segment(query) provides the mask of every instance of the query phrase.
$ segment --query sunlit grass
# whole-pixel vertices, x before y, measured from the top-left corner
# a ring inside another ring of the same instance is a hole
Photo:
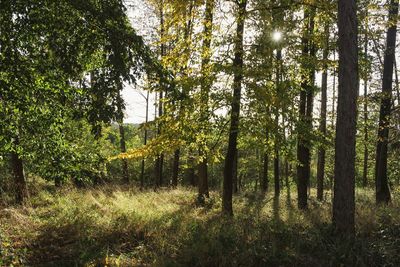
[[[357,189],[357,207],[356,212],[357,234],[356,243],[349,245],[343,244],[334,237],[330,228],[331,213],[330,192],[326,193],[324,202],[317,202],[315,189],[310,192],[309,207],[308,211],[298,211],[295,190],[289,196],[285,187],[278,199],[273,197],[273,193],[261,194],[253,192],[244,192],[234,197],[234,218],[228,218],[221,215],[221,200],[218,192],[212,192],[210,197],[202,207],[196,203],[197,191],[187,188],[151,190],[141,191],[137,189],[112,186],[81,190],[69,188],[58,191],[39,190],[26,208],[13,207],[1,210],[0,218],[3,240],[8,240],[2,251],[5,263],[13,261],[29,265],[42,264],[119,266],[134,265],[169,266],[275,266],[306,265],[310,266],[347,264],[363,266],[372,261],[376,264],[386,263],[396,265],[399,261],[396,253],[400,241],[400,212],[398,200],[400,196],[398,189],[393,191],[393,203],[387,207],[375,207],[372,190]]]

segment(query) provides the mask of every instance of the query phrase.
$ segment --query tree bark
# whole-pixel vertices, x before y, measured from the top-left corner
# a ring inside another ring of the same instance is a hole
[[[335,115],[336,101],[335,103],[336,95],[336,78],[337,72],[335,67],[333,67],[333,76],[332,95],[332,106],[331,123],[333,129],[335,125]],[[336,61],[336,53],[334,50],[333,61]]]
[[[117,99],[118,117],[118,123],[120,139],[120,152],[122,153],[126,153],[126,149],[125,134],[123,123],[123,100],[120,93],[122,90],[122,83],[121,81],[117,81],[118,93]],[[125,183],[129,183],[129,179],[128,164],[127,159],[123,158],[121,161],[122,178]]]
[[[355,209],[355,154],[357,107],[357,101],[359,85],[358,72],[358,57],[356,0],[339,0],[338,4],[339,56],[339,75],[338,100],[335,147],[334,186],[333,211],[332,223],[337,233],[343,236],[354,237],[355,227],[354,221]]]
[[[121,123],[123,122],[119,123],[120,142],[120,149],[121,153],[126,153],[126,149],[125,134],[123,123]],[[122,159],[122,173],[123,179],[125,183],[129,183],[128,163],[127,160],[128,159]]]
[[[191,186],[196,186],[196,179],[194,165],[194,160],[193,151],[190,149],[188,153],[187,160],[188,169],[186,171],[186,176],[188,181]]]
[[[237,139],[239,127],[240,102],[241,98],[241,85],[243,77],[242,68],[243,70],[243,56],[244,52],[243,48],[244,26],[245,22],[246,8],[247,0],[238,0],[238,9],[237,24],[234,53],[235,55],[233,63],[234,74],[233,91],[233,96],[231,104],[231,116],[230,123],[228,147],[224,168],[223,190],[222,209],[224,214],[233,215],[232,203],[232,199],[234,167],[234,159],[237,148]]]
[[[311,58],[315,57],[315,49],[310,38],[314,29],[314,16],[315,10],[311,10],[306,9],[304,13],[304,20],[307,26],[303,33],[302,42],[303,49],[302,52],[303,59],[302,68],[304,72],[302,79],[300,96],[299,117],[300,128],[298,132],[298,138],[297,157],[299,164],[297,167],[297,173],[298,209],[307,209],[307,189],[309,184],[310,178],[310,139],[305,137],[308,135],[312,128],[313,88],[315,76],[313,64],[309,62]]]
[[[329,52],[329,25],[326,21],[324,32],[326,40],[325,41],[325,46],[323,52],[323,69],[321,87],[321,110],[320,119],[319,130],[325,140],[326,134],[326,124],[327,102],[327,79],[328,75],[327,71],[328,67],[327,63]],[[318,156],[317,177],[317,199],[321,201],[323,200],[324,179],[325,171],[325,149],[324,144],[319,146]]]
[[[145,118],[144,137],[144,145],[147,145],[148,130],[147,129],[148,118],[149,106],[149,101],[150,91],[147,91],[146,102],[146,109]],[[141,164],[141,169],[140,182],[140,186],[142,190],[144,187],[144,178],[145,164],[145,160],[143,157]]]
[[[397,29],[397,19],[399,4],[399,0],[391,0],[389,8],[389,24],[386,37],[386,49],[384,59],[384,64],[382,86],[382,94],[380,110],[377,147],[376,152],[375,178],[376,186],[376,200],[377,204],[386,203],[390,202],[391,198],[388,182],[387,169],[388,147],[389,129],[390,123],[392,96],[393,68],[394,64]]]
[[[163,182],[163,166],[164,156],[162,152],[161,154],[157,156],[155,164],[155,187],[159,187],[162,186]],[[163,40],[165,31],[164,18],[164,4],[162,0],[159,5],[160,19],[160,38],[161,42],[160,49],[160,55],[162,59],[166,54],[164,41]],[[158,112],[159,118],[161,118],[163,114],[163,84],[160,80],[161,89],[160,87],[159,97]],[[157,134],[160,135],[161,133],[161,123],[158,124]]]
[[[201,132],[205,140],[202,140],[200,149],[199,150],[199,154],[200,160],[198,166],[199,186],[198,190],[199,198],[209,197],[208,178],[208,157],[205,148],[207,142],[205,137],[207,134],[208,129],[209,111],[208,109],[209,93],[212,82],[210,76],[211,68],[210,64],[211,54],[211,47],[213,23],[213,15],[215,0],[206,0],[206,4],[203,25],[203,37],[201,65],[202,78],[201,83],[201,96],[200,111],[201,120],[200,122],[202,127]]]
[[[238,192],[238,162],[239,158],[238,157],[238,151],[237,149],[234,158],[234,160],[233,165],[234,163],[233,170],[233,194],[239,193]]]
[[[394,62],[395,79],[397,99],[397,105],[400,105],[400,86],[398,74],[397,61],[395,57]]]
[[[279,146],[278,141],[279,143],[279,101],[277,101],[275,108],[275,123],[276,131],[274,149],[274,190],[275,196],[279,197],[280,193],[280,170],[279,172],[280,167]],[[277,49],[277,54],[276,61],[277,59],[276,76],[276,92],[277,96],[276,98],[277,100],[279,96],[280,78],[281,74],[280,72],[280,68],[282,57],[282,53],[281,49]]]
[[[173,187],[177,187],[178,183],[179,170],[180,154],[180,149],[176,149],[174,152],[173,168],[172,181],[172,185]]]
[[[11,164],[13,172],[15,189],[15,195],[16,203],[20,204],[24,204],[24,203],[28,198],[28,193],[24,172],[23,165],[23,161],[20,157],[17,151],[16,151],[19,145],[19,138],[15,136],[14,142],[13,140],[14,150],[11,154]]]
[[[269,139],[269,133],[268,126],[266,126],[265,133],[266,142],[265,146],[266,146],[263,157],[263,170],[261,183],[261,189],[263,193],[267,192],[268,188],[269,181],[268,177],[269,165],[269,153],[267,150]]]
[[[368,157],[369,159],[368,150],[368,138],[369,140],[368,133],[368,73],[365,73],[363,81],[364,81],[364,90],[363,94],[364,98],[363,104],[364,114],[364,148],[363,169],[363,176],[362,181],[363,187],[366,187],[368,183]],[[364,54],[365,58],[367,58],[368,52],[368,34],[367,27],[368,25],[365,26],[364,48]],[[366,17],[368,16],[368,12],[366,12]]]

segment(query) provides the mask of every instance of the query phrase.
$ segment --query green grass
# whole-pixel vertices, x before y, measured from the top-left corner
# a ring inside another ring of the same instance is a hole
[[[234,200],[234,219],[220,215],[221,202],[219,193],[213,191],[203,207],[196,204],[196,191],[185,188],[179,188],[174,190],[164,189],[158,192],[148,191],[141,192],[136,189],[110,186],[100,188],[80,190],[68,188],[62,190],[40,189],[26,207],[8,207],[0,210],[0,265],[55,266],[323,266],[400,266],[400,192],[394,192],[394,201],[389,207],[376,207],[373,203],[373,191],[357,189],[357,237],[354,243],[345,243],[333,235],[330,226],[331,206],[329,201],[321,203],[316,201],[312,189],[308,212],[297,211],[294,190],[291,197],[284,192],[277,201],[270,193],[265,196],[251,192],[239,194]],[[327,193],[326,200],[332,198]]]

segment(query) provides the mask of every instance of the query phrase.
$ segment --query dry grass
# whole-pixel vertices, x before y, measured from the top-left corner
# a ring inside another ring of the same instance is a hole
[[[394,192],[394,201],[389,207],[376,207],[372,202],[373,191],[357,189],[357,240],[349,245],[335,238],[330,228],[331,201],[319,202],[315,200],[315,191],[311,191],[309,210],[304,212],[297,211],[294,192],[292,197],[285,192],[277,200],[268,194],[264,196],[250,192],[240,194],[234,198],[235,217],[231,219],[220,215],[221,203],[219,193],[213,192],[203,207],[196,204],[196,192],[187,188],[165,189],[155,192],[112,186],[107,186],[100,188],[81,190],[66,188],[61,191],[39,190],[26,207],[12,207],[0,209],[1,264],[59,266],[83,265],[90,266],[289,266],[336,266],[340,265],[365,266],[378,265],[399,266],[400,227],[399,191]],[[332,198],[327,193],[326,200]]]

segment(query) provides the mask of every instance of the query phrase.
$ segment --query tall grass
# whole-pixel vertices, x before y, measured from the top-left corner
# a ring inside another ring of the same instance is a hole
[[[252,192],[241,193],[234,198],[235,217],[231,218],[221,216],[221,202],[219,193],[213,191],[203,207],[196,204],[196,191],[187,188],[163,189],[155,192],[112,186],[106,186],[101,188],[78,190],[69,187],[61,191],[39,190],[26,207],[3,208],[0,212],[1,257],[0,265],[13,265],[81,266],[269,266],[400,266],[400,226],[399,191],[394,192],[394,201],[389,207],[376,207],[373,203],[373,191],[357,189],[357,237],[355,242],[347,243],[336,238],[330,228],[331,206],[329,193],[323,203],[314,200],[315,192],[311,191],[309,211],[301,212],[296,209],[295,195],[282,194],[277,200],[270,193],[263,195]]]

